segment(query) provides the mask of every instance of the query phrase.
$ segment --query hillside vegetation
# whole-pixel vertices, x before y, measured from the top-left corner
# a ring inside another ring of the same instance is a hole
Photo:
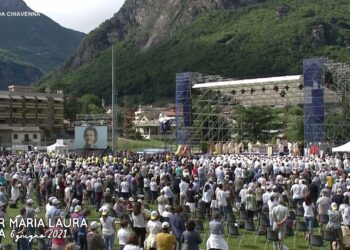
[[[200,15],[192,22],[148,49],[140,49],[133,43],[135,35],[132,39],[128,36],[115,45],[116,75],[119,96],[129,95],[132,102],[154,103],[165,99],[173,101],[175,85],[175,73],[186,71],[196,71],[209,74],[219,74],[227,77],[244,78],[302,73],[302,58],[325,56],[340,61],[350,63],[350,0],[271,0],[260,4],[255,4],[237,9],[219,10],[210,11]],[[84,64],[73,71],[64,73],[54,72],[46,76],[38,84],[38,88],[50,85],[54,88],[64,89],[66,94],[74,96],[80,96],[86,93],[92,93],[110,102],[111,68],[111,47],[101,51],[88,63]]]

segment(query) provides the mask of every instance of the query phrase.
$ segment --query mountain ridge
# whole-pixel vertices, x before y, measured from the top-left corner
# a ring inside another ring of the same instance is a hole
[[[58,67],[66,61],[79,45],[81,40],[85,35],[84,33],[71,30],[63,27],[43,14],[39,16],[0,16],[0,49],[8,51],[23,62],[19,64],[15,61],[9,63],[10,58],[7,58],[6,63],[2,59],[0,62],[2,65],[0,75],[0,89],[5,89],[7,85],[15,83],[17,78],[22,79],[21,83],[31,84],[40,78],[42,74]],[[22,0],[2,0],[0,3],[0,11],[9,12],[35,12]],[[26,72],[29,70],[28,65],[33,70],[30,78]],[[20,76],[16,77],[12,72],[16,72]],[[12,80],[9,76],[13,76]]]
[[[343,0],[316,0],[302,1],[286,0],[246,1],[210,1],[210,3],[221,3],[211,8],[200,11],[205,1],[187,0],[189,1],[167,0],[152,18],[148,16],[148,21],[127,28],[120,23],[121,28],[127,31],[114,46],[116,59],[116,73],[119,96],[128,95],[131,103],[153,103],[165,98],[173,98],[176,72],[194,71],[206,74],[218,74],[225,77],[248,78],[302,73],[302,58],[323,56],[349,63],[350,25],[350,2]],[[38,82],[38,87],[50,86],[63,89],[72,96],[79,96],[86,93],[92,93],[110,102],[111,62],[111,46],[107,41],[107,34],[114,30],[108,29],[116,23],[116,18],[112,18],[88,35],[82,45],[61,70],[51,73]],[[122,15],[125,24],[128,20],[135,21],[146,15],[147,10],[158,10],[150,4],[144,8],[132,8],[127,4],[141,4],[136,0],[130,0],[114,17]],[[184,3],[184,7],[176,4],[174,8],[166,9],[176,22],[167,21],[163,33],[158,36],[159,40],[154,45],[152,34],[158,31],[157,21],[162,17],[161,9],[167,4],[175,3]],[[187,15],[191,3],[199,13],[182,19],[177,17]],[[89,51],[89,55],[85,57],[80,53]],[[131,8],[131,12],[123,12],[128,8]],[[178,7],[182,10],[176,13]],[[87,42],[92,47],[86,47]],[[114,25],[118,31],[118,25]],[[152,45],[148,47],[150,40]]]

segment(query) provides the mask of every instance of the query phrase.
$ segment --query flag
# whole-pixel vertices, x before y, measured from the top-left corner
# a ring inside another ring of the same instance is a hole
[[[159,115],[159,120],[161,133],[163,133],[170,132],[171,128],[172,120],[173,122],[174,118],[168,117],[162,114]]]
[[[171,128],[171,125],[173,120],[171,119],[167,120],[163,120],[161,123],[160,121],[160,128],[162,133],[170,132]]]

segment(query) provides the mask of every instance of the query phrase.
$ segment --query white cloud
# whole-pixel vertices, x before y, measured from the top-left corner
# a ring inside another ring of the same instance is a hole
[[[118,11],[124,2],[124,0],[24,0],[29,7],[35,11],[42,13],[49,17],[63,26],[69,28],[87,33],[88,32],[99,26],[102,22],[111,17]]]

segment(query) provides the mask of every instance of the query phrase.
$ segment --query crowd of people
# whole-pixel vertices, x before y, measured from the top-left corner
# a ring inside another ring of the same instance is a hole
[[[285,235],[295,224],[294,212],[301,214],[307,228],[304,237],[307,241],[314,233],[315,222],[324,223],[323,230],[331,230],[338,233],[333,245],[339,248],[342,244],[342,226],[350,227],[350,163],[347,156],[303,157],[284,156],[230,155],[200,155],[192,157],[179,157],[169,153],[146,155],[124,152],[116,155],[82,157],[72,154],[65,155],[36,153],[4,156],[0,158],[1,171],[0,176],[0,218],[6,218],[8,209],[23,207],[16,218],[32,218],[44,216],[46,221],[51,220],[56,222],[70,218],[76,218],[80,221],[86,221],[87,225],[63,228],[55,224],[55,228],[22,226],[13,229],[16,235],[47,235],[49,230],[65,230],[65,237],[54,236],[49,239],[41,238],[32,241],[25,237],[20,237],[16,244],[18,250],[31,250],[34,244],[38,244],[38,249],[45,249],[49,247],[54,250],[72,249],[91,250],[114,250],[116,239],[120,250],[156,249],[161,250],[197,250],[205,239],[206,249],[227,250],[228,244],[224,237],[230,214],[245,214],[244,220],[253,221],[266,215],[271,229],[278,232],[279,242],[275,245],[279,249],[283,249]],[[204,239],[196,229],[199,223],[198,212],[203,212],[208,224],[208,238]],[[98,214],[98,219],[92,220],[92,209]],[[239,227],[242,218],[234,222],[234,226]]]

